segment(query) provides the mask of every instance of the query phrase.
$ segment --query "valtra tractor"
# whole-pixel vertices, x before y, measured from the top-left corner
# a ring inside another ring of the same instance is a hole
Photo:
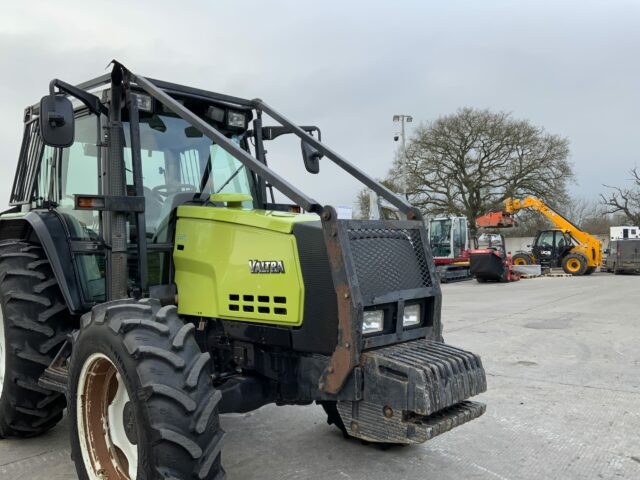
[[[344,435],[369,442],[418,444],[482,415],[485,405],[468,400],[487,389],[480,357],[442,341],[441,293],[421,213],[321,142],[317,127],[297,126],[260,99],[248,100],[139,76],[114,61],[111,73],[76,86],[54,79],[40,103],[25,109],[22,146],[10,200],[11,208],[0,215],[0,437],[31,437],[49,430],[68,412],[72,458],[81,479],[220,479],[225,475],[221,460],[224,435],[218,414],[250,411],[267,404],[306,405],[317,402]],[[299,138],[305,170],[317,174],[321,162],[331,161],[406,214],[407,220],[361,221],[338,219],[334,208],[320,203],[268,168],[264,145],[283,134]],[[274,189],[291,200],[291,204],[275,203]],[[268,118],[277,125],[262,125]]]

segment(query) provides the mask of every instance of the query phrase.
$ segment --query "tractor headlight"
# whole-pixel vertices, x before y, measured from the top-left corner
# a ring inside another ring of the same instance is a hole
[[[404,309],[403,320],[403,327],[408,327],[412,326],[417,325],[421,322],[421,309],[419,304],[414,304],[412,305],[406,305]]]
[[[364,311],[363,316],[362,329],[362,333],[365,334],[373,333],[382,331],[384,326],[384,310],[372,310],[370,311]]]
[[[227,124],[228,126],[238,128],[245,128],[246,122],[246,117],[245,113],[228,110]]]

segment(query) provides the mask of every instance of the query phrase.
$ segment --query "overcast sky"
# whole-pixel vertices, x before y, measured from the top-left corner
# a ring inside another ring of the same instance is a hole
[[[325,142],[374,176],[383,177],[395,153],[393,113],[411,114],[416,121],[429,121],[465,106],[508,111],[569,139],[578,182],[571,189],[576,196],[595,198],[604,184],[625,184],[629,169],[640,164],[636,143],[640,126],[640,2],[635,1],[375,1],[212,1],[94,2],[85,0],[3,2],[0,20],[0,154],[1,163],[0,199],[3,206],[8,199],[21,139],[23,109],[47,93],[49,79],[56,77],[74,84],[103,73],[110,59],[117,58],[136,73],[248,98],[261,97],[297,123],[320,125]],[[322,203],[352,204],[359,184],[323,162],[321,175],[314,177],[304,172],[297,149],[273,148],[270,157],[275,167]]]

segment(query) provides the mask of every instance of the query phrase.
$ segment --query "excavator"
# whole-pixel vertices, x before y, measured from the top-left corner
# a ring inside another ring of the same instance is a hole
[[[512,227],[515,223],[514,214],[523,209],[531,209],[537,211],[549,219],[558,228],[538,231],[530,252],[520,251],[513,255],[513,265],[522,265],[539,264],[544,268],[556,268],[561,267],[566,273],[574,275],[589,275],[602,265],[602,244],[596,237],[584,231],[544,202],[536,197],[530,196],[524,199],[506,198],[504,211],[498,212],[491,212],[476,219],[477,226],[499,228]]]

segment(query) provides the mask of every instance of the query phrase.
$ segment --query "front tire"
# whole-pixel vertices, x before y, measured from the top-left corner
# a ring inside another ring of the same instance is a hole
[[[580,254],[573,253],[564,257],[562,261],[562,267],[564,272],[575,276],[579,276],[584,275],[588,268],[587,260],[584,256]]]
[[[79,479],[107,478],[114,480],[199,479],[221,479],[225,477],[220,455],[224,433],[220,427],[217,405],[222,395],[212,386],[209,354],[201,351],[195,339],[195,325],[181,321],[174,306],[161,307],[157,301],[120,300],[100,305],[82,319],[83,325],[75,341],[70,363],[69,416],[71,424],[71,449]]]
[[[64,300],[45,254],[39,245],[15,240],[0,243],[0,438],[36,436],[50,429],[60,421],[66,404],[64,395],[43,388],[38,385],[38,380],[72,330],[73,324]]]

